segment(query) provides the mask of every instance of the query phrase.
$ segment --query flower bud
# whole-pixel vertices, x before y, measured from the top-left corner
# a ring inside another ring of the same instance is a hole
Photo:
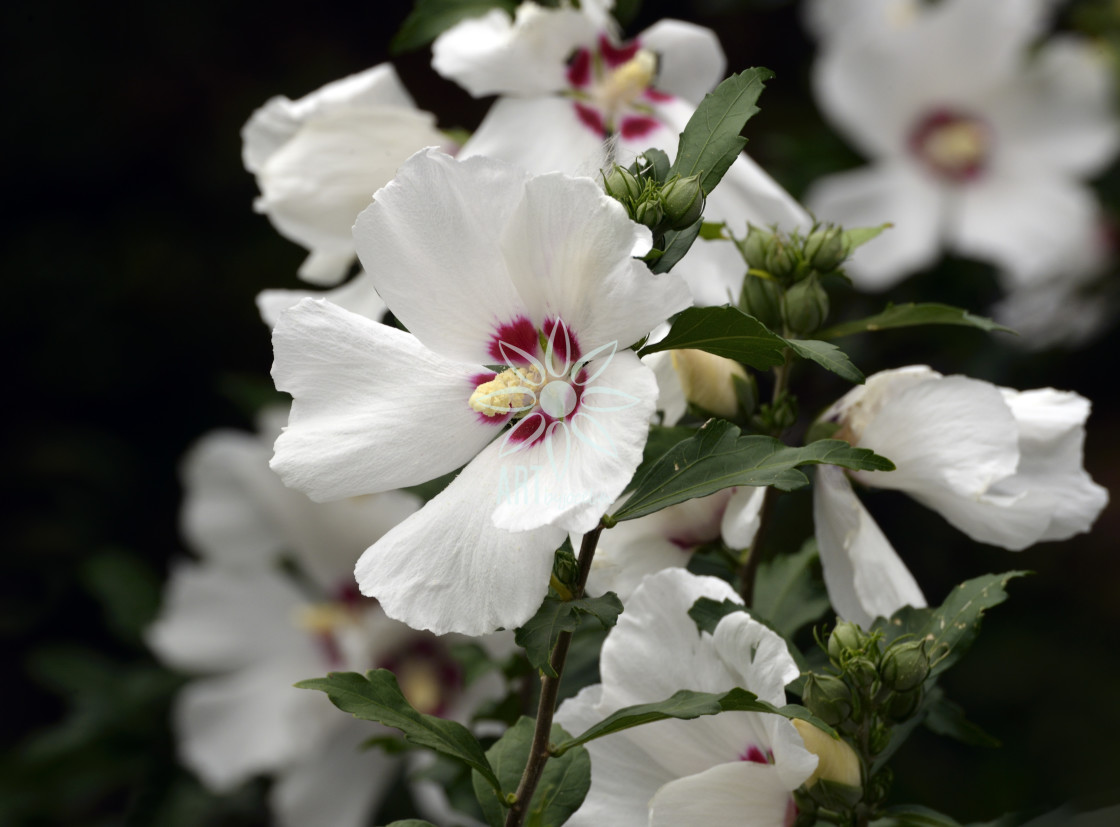
[[[841,738],[834,738],[807,721],[796,719],[792,723],[802,738],[806,749],[818,757],[817,767],[803,785],[808,789],[822,780],[850,787],[861,788],[861,766],[859,757],[849,744]]]
[[[788,327],[796,334],[809,334],[818,329],[826,319],[829,311],[829,300],[827,292],[820,286],[818,278],[814,275],[789,287],[783,298],[783,316]]]
[[[649,199],[638,204],[634,212],[634,219],[639,223],[651,229],[657,227],[662,221],[664,217],[664,211],[658,199]]]
[[[796,261],[790,248],[780,237],[774,236],[766,252],[764,263],[764,269],[773,276],[779,280],[787,278],[793,274],[796,268]]]
[[[865,691],[870,690],[880,679],[874,660],[864,656],[857,656],[849,659],[844,667],[845,674],[851,679],[856,687]]]
[[[846,621],[840,621],[830,635],[827,646],[828,655],[836,665],[840,666],[854,654],[863,652],[868,642],[868,637],[857,624]]]
[[[836,225],[812,232],[807,238],[804,248],[804,256],[813,268],[822,273],[830,272],[843,262],[846,252],[841,228]]]
[[[901,723],[911,718],[919,708],[923,692],[920,686],[910,691],[893,694],[888,700],[884,711],[885,717],[895,723]]]
[[[850,690],[844,681],[834,676],[810,673],[804,686],[802,697],[804,704],[812,713],[831,726],[836,726],[849,718],[852,711],[852,699]]]
[[[924,650],[924,641],[910,640],[891,646],[885,654],[881,668],[881,674],[884,685],[897,692],[904,693],[921,686],[930,672],[929,659]]]
[[[685,397],[689,402],[706,411],[725,418],[733,418],[739,412],[739,402],[733,378],[747,379],[746,371],[740,364],[729,359],[699,350],[687,349],[670,350],[672,364],[680,380]]]
[[[607,194],[627,206],[639,199],[643,189],[642,185],[635,175],[625,168],[615,165],[612,171],[604,177],[604,188]]]
[[[700,182],[700,175],[694,175],[684,178],[676,178],[665,185],[661,192],[661,201],[665,215],[671,229],[680,230],[689,227],[701,217],[705,202],[705,198]]]
[[[744,259],[751,268],[761,269],[765,267],[765,260],[767,252],[774,239],[773,233],[762,228],[748,224],[748,235],[741,241],[735,241]]]
[[[781,290],[776,281],[748,273],[744,279],[738,307],[744,312],[753,316],[770,329],[779,329],[781,325]]]

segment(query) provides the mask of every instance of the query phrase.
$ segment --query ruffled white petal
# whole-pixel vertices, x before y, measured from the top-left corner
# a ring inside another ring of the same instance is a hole
[[[202,672],[235,669],[283,658],[303,664],[306,670],[319,670],[319,658],[310,638],[295,625],[299,609],[307,602],[290,581],[267,569],[258,570],[250,576],[215,567],[181,562],[172,572],[159,616],[147,630],[146,641],[163,661],[178,669]]]
[[[482,157],[459,161],[431,148],[413,156],[400,169],[395,179],[376,193],[374,203],[361,213],[354,227],[354,239],[360,260],[392,313],[427,347],[449,358],[477,364],[490,364],[496,360],[488,348],[498,328],[527,315],[524,306],[516,292],[496,241],[522,197],[528,175],[507,164]]]
[[[309,672],[299,662],[271,661],[266,664],[225,676],[191,682],[179,694],[174,712],[181,760],[212,790],[225,793],[256,774],[274,771],[312,749],[329,733],[338,713],[321,694],[295,688],[294,681],[320,676]]]
[[[745,549],[751,546],[760,526],[761,512],[766,496],[766,487],[746,487],[737,488],[727,505],[722,518],[720,531],[725,543],[733,549]]]
[[[434,42],[432,66],[441,75],[458,83],[475,97],[497,94],[530,96],[559,91],[567,87],[566,63],[574,49],[593,43],[598,31],[594,21],[580,11],[568,8],[546,8],[531,2],[519,4],[514,20],[503,10],[495,9],[482,16],[462,21],[441,34]]]
[[[263,290],[256,298],[257,307],[262,319],[270,328],[275,327],[281,313],[297,304],[304,298],[322,298],[345,309],[379,322],[384,314],[386,306],[376,292],[371,278],[363,271],[345,284],[325,292],[278,289]]]
[[[700,773],[677,779],[663,786],[650,801],[648,824],[652,827],[678,827],[682,825],[709,825],[713,827],[784,827],[791,823],[789,815],[796,812],[790,790],[779,780],[776,766],[745,761],[720,764]]]
[[[719,39],[712,30],[679,20],[666,19],[659,21],[638,35],[637,39],[641,47],[655,52],[659,58],[656,85],[658,89],[696,104],[725,77],[726,61]]]
[[[561,97],[543,96],[527,98],[503,97],[495,101],[478,127],[456,155],[460,158],[483,156],[502,159],[536,174],[558,171],[595,178],[607,163],[607,152],[603,137],[580,122],[572,101]],[[531,135],[533,140],[525,140],[525,135]]]
[[[281,772],[270,790],[269,799],[272,811],[281,827],[364,827],[395,779],[400,762],[380,749],[361,749],[362,743],[381,732],[389,731],[365,721],[339,717],[338,724],[319,749],[305,754]]]
[[[520,626],[537,610],[547,591],[554,551],[564,539],[564,531],[551,526],[523,532],[510,532],[494,527],[491,516],[502,490],[504,472],[508,466],[494,443],[473,459],[443,492],[369,548],[357,563],[355,574],[362,592],[379,600],[387,615],[417,629],[427,629],[439,635],[453,631],[471,635]]]
[[[907,161],[894,161],[828,176],[814,182],[805,198],[809,208],[819,219],[841,223],[847,227],[875,226],[889,222],[894,225],[877,238],[856,250],[845,269],[859,288],[870,290],[885,290],[915,271],[933,264],[939,253],[944,193],[918,169]]]
[[[645,265],[630,256],[646,253],[652,241],[647,229],[631,221],[620,203],[604,194],[592,180],[552,173],[533,178],[526,186],[524,195],[502,233],[501,243],[509,272],[534,321],[542,322],[547,318],[561,318],[577,338],[581,356],[614,341],[620,350],[629,347],[669,316],[690,305],[687,287],[672,274],[652,275]]]
[[[736,685],[753,692],[761,699],[779,706],[785,703],[785,687],[801,673],[789,654],[785,641],[778,635],[752,618],[745,612],[735,612],[721,619],[712,636],[712,644]]]
[[[1071,264],[1082,261],[1084,249],[1093,247],[1101,210],[1089,188],[1064,176],[1041,169],[1017,166],[1009,169],[992,170],[992,174],[957,192],[946,230],[946,242],[960,254],[990,261],[1005,270],[1015,284],[1028,285],[1052,278],[1055,272],[1067,272]]]
[[[842,618],[868,628],[876,616],[889,617],[904,605],[925,606],[925,600],[916,582],[870,515],[859,501],[843,471],[833,466],[822,466],[816,470],[813,504],[815,530],[826,585],[833,607]]]
[[[275,356],[273,375],[278,389],[291,393],[294,398],[289,426],[277,442],[272,468],[289,484],[317,500],[335,499],[416,484],[459,467],[494,437],[495,427],[470,408],[467,401],[477,382],[478,367],[447,360],[428,350],[413,336],[349,312],[321,300],[305,300],[284,314],[273,333]]]
[[[624,351],[590,362],[586,369],[592,378],[584,386],[579,408],[562,423],[556,423],[538,444],[523,448],[504,437],[498,439],[500,459],[510,480],[524,481],[524,487],[513,487],[501,498],[492,516],[496,527],[513,530],[533,529],[548,524],[579,533],[591,530],[628,484],[641,459],[657,394],[656,379],[631,351]]]

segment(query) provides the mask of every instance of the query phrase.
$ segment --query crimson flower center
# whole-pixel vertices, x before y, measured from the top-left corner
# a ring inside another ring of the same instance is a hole
[[[974,180],[981,176],[989,164],[993,141],[992,129],[985,120],[970,114],[944,108],[935,110],[920,119],[909,135],[909,149],[927,168],[940,178],[957,183]]]

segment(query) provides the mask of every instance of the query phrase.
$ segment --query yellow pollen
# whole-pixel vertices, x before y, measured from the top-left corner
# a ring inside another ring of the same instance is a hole
[[[508,369],[499,374],[492,380],[479,384],[469,398],[469,404],[472,409],[486,416],[501,416],[511,413],[524,413],[531,409],[537,401],[536,393],[543,383],[540,373],[533,366],[515,369]]]
[[[988,137],[982,125],[966,120],[961,120],[941,127],[935,130],[925,139],[923,148],[928,157],[939,166],[950,169],[963,169],[981,162],[985,158],[988,148]]]
[[[598,90],[598,97],[601,104],[611,112],[616,112],[623,107],[627,106],[645,92],[652,82],[657,69],[657,60],[653,52],[640,48],[635,55],[608,75]]]
[[[326,634],[331,633],[340,627],[353,624],[355,620],[354,611],[349,607],[339,603],[328,602],[306,605],[299,607],[296,614],[295,623],[297,627],[314,634]]]
[[[438,673],[432,664],[419,659],[408,660],[396,670],[398,680],[402,693],[412,706],[422,713],[431,714],[439,710],[441,699],[441,687]]]

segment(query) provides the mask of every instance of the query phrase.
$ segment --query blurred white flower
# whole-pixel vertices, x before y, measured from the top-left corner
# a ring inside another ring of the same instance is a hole
[[[835,403],[822,417],[841,426],[835,436],[890,458],[898,468],[892,472],[853,472],[849,476],[868,486],[904,491],[974,539],[1019,551],[1037,542],[1066,539],[1089,529],[1108,501],[1108,493],[1082,469],[1082,456],[1089,402],[1077,394],[1047,388],[1020,392],[961,376],[945,377],[923,365],[876,373]],[[814,520],[825,580],[832,604],[842,618],[867,626],[877,616],[887,617],[904,605],[925,606],[921,590],[875,522],[857,498],[844,470],[824,465],[817,470],[814,491]]]
[[[1114,108],[1110,68],[1088,43],[1068,35],[1053,36],[1035,52],[1028,51],[1053,3],[1042,0],[947,0],[934,4],[875,1],[860,18],[878,21],[841,27],[840,36],[826,36],[812,75],[818,104],[835,127],[872,162],[870,166],[820,179],[811,189],[806,201],[818,217],[856,227],[891,221],[895,227],[857,252],[847,268],[859,287],[884,290],[909,274],[934,263],[943,248],[996,264],[1008,289],[1066,274],[1097,243],[1099,204],[1083,180],[1101,171],[1114,158],[1120,133]],[[812,18],[822,22],[831,0],[819,0]]]
[[[299,271],[300,278],[318,285],[335,285],[344,278],[355,257],[351,229],[357,214],[369,204],[370,196],[393,177],[398,166],[419,149],[429,146],[450,146],[446,137],[436,129],[434,115],[418,110],[390,64],[384,64],[331,83],[295,101],[277,95],[253,114],[242,130],[244,166],[256,176],[261,193],[254,208],[266,214],[281,234],[311,251]]]
[[[592,761],[592,786],[582,806],[567,823],[572,826],[657,827],[702,824],[717,827],[790,827],[798,814],[791,793],[806,781],[818,763],[790,721],[776,715],[744,712],[731,712],[689,720],[667,720],[628,729],[588,743]],[[723,617],[713,634],[698,631],[687,611],[699,597],[740,602],[734,590],[721,579],[695,576],[681,569],[670,569],[647,577],[633,594],[624,613],[603,646],[600,667],[603,683],[588,687],[562,704],[555,719],[574,736],[622,707],[665,699],[680,689],[717,693],[741,686],[774,705],[785,705],[785,686],[800,673],[781,638],[742,611]]]
[[[512,18],[501,9],[461,23],[441,35],[433,44],[433,68],[477,96],[496,94],[500,96],[459,155],[483,155],[510,161],[534,172],[558,171],[593,175],[613,157],[628,165],[640,151],[653,147],[675,155],[679,135],[701,99],[724,77],[726,60],[714,32],[684,21],[661,20],[628,42],[619,41],[616,24],[604,13],[612,4],[596,4],[586,8],[547,8],[525,1]],[[758,225],[777,224],[787,231],[810,223],[804,210],[748,156],[741,154],[708,200],[704,215],[710,221],[727,221],[734,232],[743,233],[748,221]],[[734,246],[726,241],[698,241],[675,270],[687,280],[698,304],[723,304],[737,296],[746,267]]]
[[[272,466],[286,482],[321,501],[416,484],[467,465],[441,494],[371,547],[360,559],[356,573],[363,592],[377,597],[388,614],[416,628],[477,634],[524,623],[546,594],[554,551],[568,531],[588,532],[623,489],[640,461],[657,392],[654,376],[627,347],[689,302],[686,286],[671,275],[655,276],[631,255],[649,249],[650,235],[589,180],[554,174],[535,177],[497,161],[477,157],[461,163],[433,150],[414,155],[357,220],[355,236],[358,253],[384,301],[410,333],[383,326],[324,302],[305,301],[283,315],[274,332],[276,385],[295,397],[289,425],[278,441]]]

